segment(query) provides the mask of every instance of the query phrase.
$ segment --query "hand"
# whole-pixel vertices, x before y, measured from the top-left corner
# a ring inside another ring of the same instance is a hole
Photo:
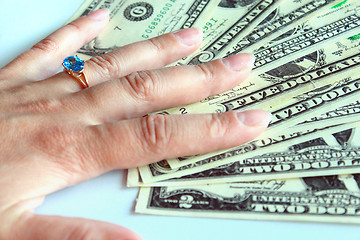
[[[107,10],[100,10],[80,18],[56,31],[0,70],[0,239],[140,239],[137,235],[129,230],[112,224],[84,219],[37,215],[32,212],[43,200],[46,195],[68,186],[73,185],[111,170],[136,167],[163,159],[181,156],[199,154],[240,145],[258,136],[267,126],[270,120],[269,114],[260,110],[214,114],[180,115],[145,115],[151,112],[197,101],[236,86],[249,75],[253,61],[250,54],[242,54],[196,66],[162,67],[195,51],[201,44],[201,33],[196,29],[187,29],[129,45],[101,56],[95,57],[85,63],[85,73],[90,87],[83,91],[75,79],[65,72],[56,74],[61,65],[63,59],[77,51],[81,46],[98,35],[108,22]]]

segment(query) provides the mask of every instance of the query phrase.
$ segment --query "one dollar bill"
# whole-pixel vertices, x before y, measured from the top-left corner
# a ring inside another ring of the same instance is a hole
[[[201,28],[212,14],[220,0],[193,0],[189,1],[171,0],[160,1],[150,0],[143,1],[127,0],[115,0],[111,1],[101,0],[86,0],[80,8],[69,21],[88,14],[93,11],[103,8],[109,9],[110,15],[110,21],[107,26],[101,34],[89,43],[82,47],[78,52],[81,57],[85,59],[105,53],[130,43],[148,39],[173,31],[193,27]]]
[[[200,50],[190,56],[178,61],[178,65],[190,64],[195,65],[218,58],[224,55],[223,51],[227,46],[231,46],[243,38],[249,33],[269,15],[277,9],[281,4],[285,2],[284,0],[254,0],[252,1],[221,1],[208,22],[203,26],[204,38],[203,43]],[[216,49],[215,50],[214,46],[222,46]]]

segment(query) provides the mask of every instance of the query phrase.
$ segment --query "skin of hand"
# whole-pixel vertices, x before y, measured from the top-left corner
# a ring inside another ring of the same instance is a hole
[[[192,103],[234,87],[249,76],[254,60],[250,54],[241,54],[217,60],[198,66],[163,67],[192,53],[201,46],[202,32],[192,28],[170,33],[148,40],[131,44],[101,56],[95,57],[85,63],[85,72],[90,87],[83,90],[73,77],[64,72],[57,73],[63,60],[99,34],[109,20],[108,10],[102,9],[80,18],[56,31],[0,70],[0,236],[0,240],[59,239],[141,239],[137,234],[125,228],[113,224],[86,219],[39,215],[33,213],[34,209],[41,204],[47,194],[89,179],[114,169],[126,169],[151,163],[162,159],[199,154],[240,145],[253,139],[265,130],[272,117],[266,112],[257,109],[243,112],[235,111],[214,114],[148,115],[148,113],[180,105]]]

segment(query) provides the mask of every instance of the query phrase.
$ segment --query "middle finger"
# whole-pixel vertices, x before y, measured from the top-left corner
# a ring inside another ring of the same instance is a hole
[[[217,60],[202,65],[194,66],[179,66],[150,71],[146,71],[134,73],[122,78],[105,83],[69,96],[62,99],[62,104],[69,114],[75,114],[84,118],[89,122],[100,123],[142,116],[150,112],[190,103],[201,100],[208,96],[223,92],[235,86],[248,77],[254,62],[254,58],[249,54],[238,54],[225,59]]]

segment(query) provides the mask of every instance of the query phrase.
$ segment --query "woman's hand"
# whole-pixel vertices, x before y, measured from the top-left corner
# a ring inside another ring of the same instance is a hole
[[[76,79],[64,72],[57,74],[63,59],[77,51],[80,47],[98,35],[108,22],[107,10],[99,10],[77,20],[55,32],[0,70],[0,239],[130,239],[139,239],[137,235],[129,230],[112,224],[83,219],[36,215],[31,212],[40,204],[46,195],[68,186],[73,185],[111,170],[136,167],[163,159],[187,155],[199,154],[240,145],[258,136],[267,126],[271,116],[264,111],[229,112],[218,114],[178,115],[155,115],[143,116],[151,112],[197,101],[236,86],[249,75],[253,61],[251,55],[243,54],[210,62],[200,66],[181,66],[166,68],[162,67],[193,52],[200,46],[202,37],[198,29],[187,29],[123,47],[107,54],[93,58],[85,63],[85,73],[90,87],[82,91]]]

